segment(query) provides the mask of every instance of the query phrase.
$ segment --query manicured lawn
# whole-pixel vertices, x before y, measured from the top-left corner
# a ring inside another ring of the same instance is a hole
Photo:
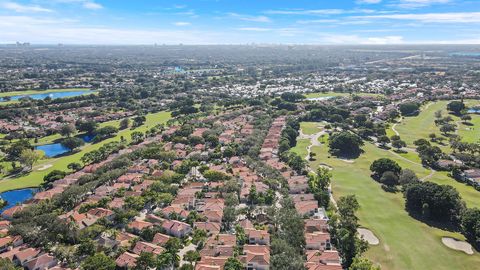
[[[104,144],[114,141],[119,141],[122,136],[128,141],[132,140],[130,136],[134,131],[139,131],[144,132],[159,123],[166,123],[171,117],[170,112],[160,112],[147,115],[147,119],[145,124],[133,130],[129,129],[119,131],[115,137],[108,139],[96,144],[87,144],[78,152],[71,155],[58,158],[48,159],[43,160],[36,164],[34,170],[27,175],[15,178],[4,180],[0,180],[0,192],[16,189],[31,187],[35,187],[41,184],[44,176],[53,170],[59,170],[68,171],[67,166],[69,163],[76,162],[80,162],[80,158],[86,153],[100,148]],[[41,167],[52,165],[44,170],[39,170]],[[113,121],[111,124],[115,123],[120,121]]]
[[[322,130],[321,125],[322,127],[322,124],[317,122],[301,122],[300,125],[300,127],[303,133],[307,135],[310,135],[315,134],[321,131]]]
[[[399,133],[401,138],[406,142],[409,147],[415,148],[413,142],[418,139],[423,138],[429,140],[429,134],[434,133],[438,136],[441,136],[439,129],[434,123],[436,111],[442,110],[444,116],[448,115],[447,114],[446,106],[448,102],[446,101],[438,101],[440,102],[431,103],[422,107],[422,110],[418,116],[408,117],[404,117],[400,124],[397,124],[395,128]],[[442,146],[438,145],[444,150],[448,150],[449,146]]]
[[[306,139],[298,139],[297,142],[296,146],[290,149],[290,151],[295,153],[304,158],[306,157],[308,153],[307,148],[310,144],[310,140]]]
[[[470,256],[458,251],[451,250],[441,243],[441,237],[448,236],[464,239],[460,233],[454,233],[431,227],[410,217],[404,209],[404,199],[401,193],[389,193],[384,191],[377,182],[371,179],[369,167],[374,160],[383,157],[387,157],[395,160],[404,168],[409,168],[413,170],[421,177],[428,175],[429,171],[421,166],[404,160],[387,151],[378,148],[368,142],[364,147],[365,153],[351,163],[346,162],[330,156],[326,146],[312,147],[313,152],[317,153],[317,160],[310,163],[314,170],[321,162],[334,167],[332,184],[333,196],[337,199],[341,196],[352,194],[356,195],[361,207],[358,213],[361,225],[373,231],[380,240],[379,246],[371,246],[366,256],[381,265],[382,269],[449,269],[476,269],[480,262],[480,255],[476,253]],[[479,194],[467,194],[464,189],[465,185],[461,184],[458,188],[464,198],[468,197],[467,205],[480,207],[480,200],[476,199]],[[440,183],[447,183],[452,185],[456,182],[442,173],[436,173],[431,180]]]
[[[459,122],[458,135],[460,135],[463,139],[463,141],[473,143],[479,143],[480,141],[480,115],[474,114],[470,114],[473,120],[469,121],[472,125],[466,125],[461,122]]]
[[[437,101],[439,102],[430,103],[422,107],[422,110],[418,116],[410,117],[404,117],[400,124],[396,125],[395,129],[398,131],[402,139],[406,142],[408,146],[414,148],[413,141],[422,138],[429,139],[429,134],[434,133],[438,136],[436,137],[442,136],[438,126],[435,125],[435,111],[442,111],[443,117],[450,115],[458,125],[458,133],[463,139],[463,141],[470,142],[478,142],[480,138],[480,116],[472,114],[471,113],[473,126],[467,126],[460,122],[460,118],[454,115],[448,114],[447,107],[448,101]],[[448,145],[448,138],[446,138],[445,145],[438,145],[441,149],[447,153],[451,151]],[[478,104],[478,101],[468,100],[465,102],[467,106],[472,106]],[[395,135],[391,127],[387,132],[388,136]]]

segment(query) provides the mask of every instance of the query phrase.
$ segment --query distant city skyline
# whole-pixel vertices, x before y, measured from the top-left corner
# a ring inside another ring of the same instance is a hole
[[[158,44],[246,44],[250,43],[265,44],[380,44],[480,44],[480,0],[342,0],[338,1],[320,0],[315,1],[309,0],[286,1],[282,0],[245,0],[241,1],[227,0],[128,1],[98,0],[50,0],[6,1],[0,0],[0,44],[8,44],[17,42],[29,42],[33,44],[94,44],[117,45]]]

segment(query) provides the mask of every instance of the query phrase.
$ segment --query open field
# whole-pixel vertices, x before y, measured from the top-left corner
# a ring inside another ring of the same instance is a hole
[[[307,135],[311,135],[319,132],[322,130],[320,126],[321,126],[321,123],[315,122],[301,122],[300,125],[301,131],[302,129],[303,134]]]
[[[406,142],[408,146],[414,148],[413,141],[422,138],[428,139],[429,134],[434,133],[438,136],[442,136],[438,126],[435,125],[435,111],[442,111],[442,115],[445,116],[450,115],[454,120],[458,128],[458,133],[463,139],[463,141],[470,142],[478,142],[480,135],[480,116],[472,114],[471,113],[473,126],[467,126],[460,122],[460,118],[454,115],[448,114],[447,107],[448,101],[439,101],[437,102],[429,103],[423,106],[420,115],[412,117],[404,117],[399,124],[395,125],[395,130],[399,133],[402,139]],[[444,141],[446,145],[438,145],[444,152],[449,152],[448,139]],[[479,101],[467,100],[465,105],[470,106],[478,103]],[[387,132],[388,136],[394,135],[393,124]]]
[[[145,124],[133,130],[129,129],[119,131],[115,137],[107,139],[96,144],[87,144],[80,149],[82,150],[72,155],[64,156],[59,158],[45,159],[35,164],[34,170],[27,175],[15,178],[0,180],[0,192],[17,189],[32,187],[36,187],[42,183],[44,176],[53,170],[60,170],[67,171],[67,164],[74,162],[80,162],[80,158],[86,153],[100,148],[104,144],[114,141],[119,141],[122,136],[129,142],[131,139],[130,134],[136,131],[144,132],[155,125],[161,123],[165,123],[169,120],[171,116],[170,112],[157,112],[159,113],[150,114],[146,116],[147,119]],[[37,169],[51,165],[48,169],[42,170]],[[112,124],[120,121],[112,121]]]
[[[291,149],[290,151],[295,153],[299,155],[300,157],[304,158],[306,157],[308,153],[307,148],[310,144],[310,140],[306,139],[298,139],[297,142],[296,146],[292,148]]]
[[[320,163],[325,163],[334,168],[332,185],[333,195],[337,199],[341,196],[355,194],[361,206],[358,214],[361,226],[370,229],[380,240],[380,244],[376,246],[371,246],[366,256],[381,265],[383,269],[475,269],[480,262],[480,256],[477,252],[472,257],[461,252],[452,250],[444,246],[441,242],[441,238],[445,236],[454,237],[458,239],[465,239],[460,233],[454,233],[431,227],[410,217],[404,209],[404,200],[401,193],[387,193],[370,176],[369,166],[376,159],[383,157],[394,159],[403,167],[412,169],[421,177],[428,175],[429,171],[419,165],[401,159],[387,151],[379,149],[368,142],[364,147],[365,152],[351,164],[330,156],[326,146],[315,146],[311,149],[317,154],[316,161],[310,162],[313,169],[317,168]],[[439,173],[434,175],[431,180],[435,182],[446,182],[450,185],[457,182]],[[480,207],[480,199],[473,200],[474,195],[478,198],[478,193],[471,196],[467,203],[470,207],[474,206]],[[466,195],[464,191],[459,190],[465,200]]]
[[[318,92],[316,93],[309,93],[305,95],[307,98],[311,98],[330,97],[345,96],[349,96],[352,94],[348,93],[329,92],[324,93],[322,92]],[[358,96],[383,96],[382,94],[368,93],[351,93]]]
[[[469,121],[472,125],[466,125],[461,122],[458,122],[458,135],[462,136],[464,142],[479,143],[480,141],[480,115],[474,114],[470,114],[473,120]]]

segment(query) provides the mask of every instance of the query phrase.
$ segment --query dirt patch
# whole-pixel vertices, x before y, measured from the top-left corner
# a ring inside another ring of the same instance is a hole
[[[367,229],[363,228],[358,228],[357,231],[364,240],[368,242],[368,244],[373,245],[377,245],[379,244],[379,240],[373,233],[373,232]]]
[[[48,165],[45,165],[37,169],[38,171],[42,171],[47,169],[53,166],[50,164],[46,164]]]
[[[467,254],[471,255],[474,253],[472,247],[469,243],[449,237],[442,237],[442,243],[446,246],[452,249],[465,252]]]

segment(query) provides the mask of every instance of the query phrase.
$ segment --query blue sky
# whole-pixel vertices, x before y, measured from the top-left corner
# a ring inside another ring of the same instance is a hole
[[[16,41],[47,44],[63,43],[68,44],[233,44],[259,43],[278,44],[368,44],[459,43],[480,44],[480,0],[273,0],[175,0],[171,1],[121,0],[31,0],[27,1],[15,0],[8,1],[0,0],[0,43],[11,43]]]

